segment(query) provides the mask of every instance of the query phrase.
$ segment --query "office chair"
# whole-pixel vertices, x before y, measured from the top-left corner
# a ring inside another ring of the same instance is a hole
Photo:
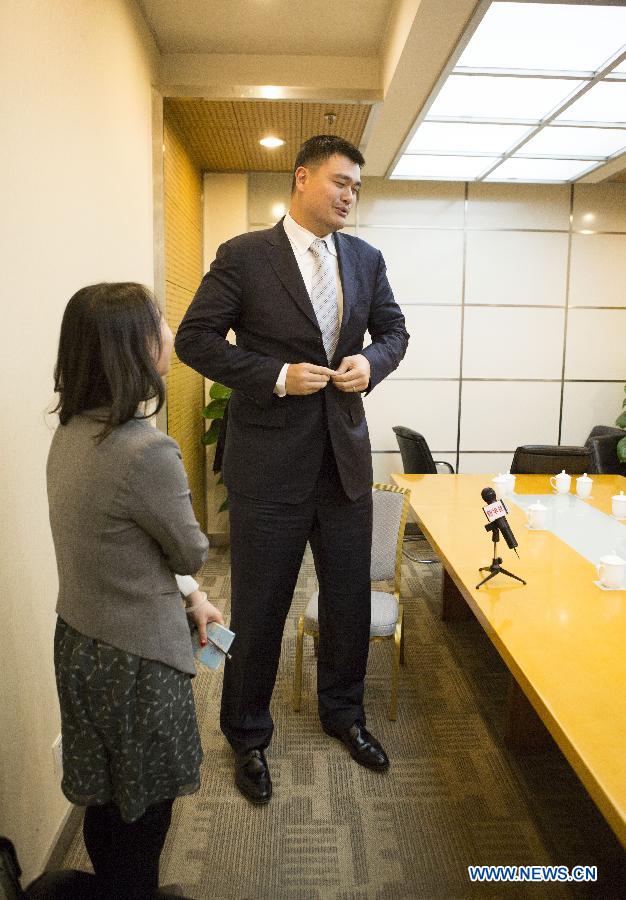
[[[622,438],[626,437],[626,432],[621,429],[614,429],[610,432],[588,438],[587,446],[591,453],[593,470],[600,474],[615,474],[626,476],[626,463],[621,463],[617,456],[617,445]]]
[[[373,514],[372,551],[370,577],[372,582],[393,582],[393,591],[371,589],[371,611],[370,642],[393,641],[391,684],[391,698],[388,716],[390,720],[396,720],[400,663],[404,661],[403,607],[400,602],[402,545],[409,504],[410,492],[406,489],[376,482],[373,486]],[[293,710],[299,713],[301,706],[303,645],[304,634],[310,635],[317,642],[319,635],[318,600],[319,592],[315,592],[310,598],[304,614],[298,619],[297,630],[293,701]],[[346,632],[346,641],[350,641],[351,635]]]
[[[393,426],[402,459],[405,474],[436,474],[442,472],[451,474],[455,473],[454,467],[448,462],[434,460],[427,442],[423,435],[405,426]]]
[[[444,461],[436,461],[433,457],[427,442],[423,435],[405,426],[394,426],[393,430],[401,453],[404,473],[409,474],[434,474],[445,473],[454,474],[454,466]],[[412,542],[421,541],[430,546],[416,523],[409,523],[406,532],[406,542]],[[413,555],[405,549],[404,554],[410,561],[426,564],[432,564],[440,561],[436,558],[428,558],[417,555]]]
[[[571,475],[596,472],[591,451],[588,447],[548,445],[521,445],[515,451],[510,469],[511,474],[558,474],[564,469]]]

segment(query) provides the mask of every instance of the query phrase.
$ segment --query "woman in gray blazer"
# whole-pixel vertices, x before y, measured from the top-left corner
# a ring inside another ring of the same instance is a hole
[[[60,425],[54,434],[47,465],[49,508],[59,579],[55,641],[55,668],[61,713],[63,757],[62,791],[71,802],[86,806],[83,831],[101,897],[137,900],[156,896],[159,858],[171,818],[173,798],[198,790],[201,749],[189,677],[196,674],[187,618],[174,573],[193,574],[206,559],[208,543],[193,515],[188,486],[177,443],[151,426],[139,409],[156,398],[157,411],[165,401],[162,377],[168,371],[173,342],[172,333],[145,287],[132,283],[90,285],[74,294],[64,312],[55,375]],[[203,642],[208,621],[223,622],[220,612],[197,590],[187,611],[198,628]]]

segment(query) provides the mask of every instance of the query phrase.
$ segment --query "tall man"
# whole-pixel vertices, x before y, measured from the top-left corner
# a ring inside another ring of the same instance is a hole
[[[342,741],[359,764],[382,771],[390,765],[382,747],[365,728],[364,681],[369,646],[372,497],[371,453],[361,394],[372,389],[399,365],[409,341],[402,312],[394,300],[380,252],[358,238],[340,234],[360,188],[361,152],[345,140],[322,134],[305,142],[295,161],[290,211],[273,229],[241,235],[221,245],[182,322],[175,342],[179,358],[207,377],[232,387],[222,473],[229,492],[232,568],[232,628],[237,635],[231,659],[226,662],[220,724],[236,755],[235,782],[247,798],[259,804],[270,800],[272,785],[265,754],[274,728],[269,708],[278,665],[282,635],[307,540],[312,547],[319,587],[318,707],[323,730]],[[236,332],[236,347],[225,339],[230,328]],[[363,349],[366,330],[372,341]]]

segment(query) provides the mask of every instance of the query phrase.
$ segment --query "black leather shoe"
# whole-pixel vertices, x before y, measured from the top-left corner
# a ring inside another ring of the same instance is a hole
[[[359,722],[355,722],[350,728],[343,730],[335,730],[323,727],[327,734],[343,742],[356,762],[372,770],[383,771],[389,768],[389,760],[384,750],[378,741]]]
[[[262,750],[254,749],[244,754],[236,755],[235,782],[239,790],[252,802],[256,804],[264,804],[270,800],[272,793],[272,784],[268,765]]]

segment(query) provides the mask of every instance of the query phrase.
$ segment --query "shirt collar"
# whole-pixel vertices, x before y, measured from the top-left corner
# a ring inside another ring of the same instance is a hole
[[[299,225],[287,212],[284,217],[283,222],[283,226],[296,255],[304,255],[309,249],[314,240],[318,239],[318,236]],[[337,256],[337,252],[333,233],[329,233],[321,238],[326,244],[328,250],[333,256]]]

